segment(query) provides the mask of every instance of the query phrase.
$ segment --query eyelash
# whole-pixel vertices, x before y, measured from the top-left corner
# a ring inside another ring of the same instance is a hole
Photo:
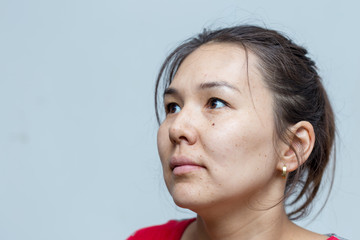
[[[209,106],[216,101],[218,101],[222,103],[225,107],[227,107],[230,105],[225,101],[224,100],[217,98],[213,97],[209,99],[206,105]],[[212,108],[210,109],[214,109],[216,108]]]
[[[211,109],[216,109],[216,107],[212,107],[211,105],[216,101],[217,101],[221,102],[224,106],[219,107],[221,108],[223,107],[227,107],[230,105],[227,102],[221,99],[214,97],[212,97],[207,101],[206,106],[210,108]],[[168,104],[167,103],[165,110],[166,110],[166,114],[171,114],[176,113],[173,110],[174,107],[179,107],[179,106],[176,102],[172,102]]]
[[[171,110],[174,106],[178,106],[178,107],[180,106],[176,103],[174,102],[170,102],[172,103],[167,104],[165,109],[166,113],[167,114],[171,114],[175,112],[170,112],[173,110]]]

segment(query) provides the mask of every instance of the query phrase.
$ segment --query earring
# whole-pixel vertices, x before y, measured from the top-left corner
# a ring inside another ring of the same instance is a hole
[[[285,178],[286,178],[287,170],[286,165],[284,165],[283,168],[282,173],[282,177]]]

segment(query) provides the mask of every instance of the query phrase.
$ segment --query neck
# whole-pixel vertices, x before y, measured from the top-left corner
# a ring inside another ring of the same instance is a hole
[[[273,195],[266,191],[261,191],[244,201],[238,200],[242,198],[227,199],[226,201],[219,201],[213,204],[208,205],[203,208],[197,208],[195,212],[198,214],[197,221],[194,222],[189,230],[190,235],[189,239],[210,240],[240,240],[244,239],[249,240],[273,240],[292,239],[296,225],[289,220],[286,214],[284,207],[283,202],[279,203],[282,196],[282,188],[277,186],[276,190],[272,191]]]
[[[255,240],[261,239],[274,240],[285,239],[285,233],[287,228],[292,228],[292,222],[288,220],[283,207],[281,203],[279,205],[267,210],[248,209],[240,211],[234,211],[234,209],[222,209],[221,214],[205,213],[198,215],[197,220],[192,226],[194,239],[206,240],[211,239],[215,240],[219,239],[224,240],[240,239]]]

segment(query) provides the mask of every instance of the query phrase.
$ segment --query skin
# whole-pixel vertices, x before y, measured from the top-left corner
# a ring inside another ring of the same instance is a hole
[[[170,86],[165,92],[164,98],[166,117],[158,131],[158,149],[163,169],[164,177],[167,187],[175,202],[178,206],[190,209],[198,214],[197,220],[186,229],[182,239],[265,239],[269,240],[294,239],[328,239],[323,236],[300,228],[288,220],[282,203],[278,204],[282,199],[286,181],[281,176],[282,169],[285,164],[291,172],[299,166],[295,154],[288,144],[274,141],[273,97],[256,66],[258,59],[249,51],[247,65],[245,51],[235,44],[211,43],[201,46],[184,60]],[[301,122],[291,127],[294,137],[289,142],[302,153],[304,162],[311,152],[315,139],[312,127],[308,122]],[[180,167],[173,168],[176,161],[182,162]]]

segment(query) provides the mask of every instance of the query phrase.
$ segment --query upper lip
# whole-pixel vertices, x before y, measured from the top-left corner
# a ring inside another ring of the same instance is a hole
[[[175,167],[186,165],[202,166],[203,167],[201,164],[186,157],[182,156],[172,156],[170,160],[170,167],[172,171]]]

